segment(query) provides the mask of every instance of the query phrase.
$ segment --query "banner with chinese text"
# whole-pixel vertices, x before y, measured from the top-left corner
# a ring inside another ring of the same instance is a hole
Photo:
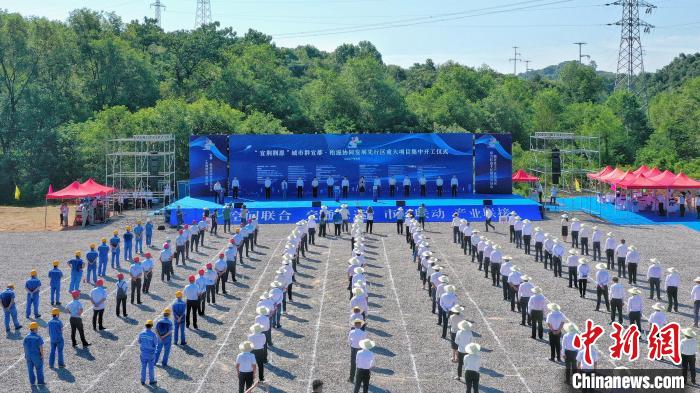
[[[475,192],[478,194],[510,194],[512,191],[512,138],[510,134],[476,134],[474,143],[475,155]]]
[[[200,197],[204,196],[208,197],[213,195],[213,186],[218,180],[225,189],[228,175],[228,135],[191,135],[189,143],[190,187],[190,195]]]

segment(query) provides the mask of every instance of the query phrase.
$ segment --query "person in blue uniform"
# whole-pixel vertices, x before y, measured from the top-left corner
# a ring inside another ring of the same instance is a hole
[[[145,238],[147,247],[151,247],[152,243],[153,227],[154,227],[153,223],[149,220],[147,220],[145,226]]]
[[[183,295],[182,291],[178,291],[175,293],[176,299],[172,306],[172,310],[174,321],[174,343],[178,346],[178,337],[180,340],[180,345],[186,345],[185,331],[186,309],[186,303],[182,299]]]
[[[30,385],[38,384],[39,385],[45,385],[43,366],[44,355],[43,350],[44,341],[37,333],[39,326],[37,322],[31,322],[29,325],[30,333],[23,339],[23,344],[27,366]]]
[[[63,273],[58,267],[60,263],[57,259],[52,262],[53,268],[48,272],[48,276],[50,280],[50,305],[61,305],[60,300],[60,289]]]
[[[101,277],[105,277],[108,260],[109,248],[107,244],[107,239],[102,237],[101,244],[97,247],[98,255],[98,262],[97,275]]]
[[[39,318],[41,316],[39,313],[39,296],[40,292],[41,282],[37,277],[37,271],[33,269],[30,273],[30,279],[27,280],[25,284],[25,288],[27,292],[27,299],[25,316],[28,320],[30,317],[32,306],[34,310],[34,314],[35,318]]]
[[[126,232],[122,235],[124,242],[124,261],[128,261],[132,260],[133,242],[134,235],[131,231],[130,225],[125,227]]]
[[[86,282],[89,283],[95,284],[97,280],[97,265],[98,253],[96,250],[96,246],[94,243],[90,245],[90,250],[86,254],[87,265],[86,278]]]
[[[118,235],[118,231],[113,231],[113,236],[110,240],[111,256],[111,267],[114,269],[120,269],[120,239]]]
[[[171,311],[170,307],[163,310],[163,316],[156,324],[155,329],[158,339],[154,363],[159,363],[161,352],[163,353],[162,363],[160,364],[164,367],[167,367],[172,343],[173,323],[169,318]]]
[[[6,288],[0,295],[0,303],[2,304],[4,315],[4,320],[6,332],[10,332],[10,320],[11,318],[14,324],[15,330],[19,330],[22,326],[18,322],[16,306],[15,302],[16,296],[14,292],[14,284],[8,284]]]
[[[140,350],[141,370],[141,384],[145,386],[147,371],[149,375],[149,383],[152,385],[158,384],[157,383],[154,371],[155,365],[155,351],[159,340],[156,334],[151,330],[153,326],[153,320],[147,320],[143,331],[139,333],[138,342]]]
[[[65,368],[64,356],[63,352],[64,348],[63,327],[63,324],[59,317],[61,311],[57,308],[53,308],[51,312],[52,318],[47,324],[50,341],[49,367],[54,368],[56,357],[58,358],[58,368]]]
[[[71,266],[71,275],[70,279],[69,292],[78,291],[80,288],[80,283],[82,278],[84,263],[81,258],[81,252],[76,250],[74,258],[68,261],[68,265]]]
[[[139,254],[143,254],[143,239],[144,227],[142,226],[142,222],[141,220],[137,220],[136,225],[133,230],[134,238],[135,252]]]

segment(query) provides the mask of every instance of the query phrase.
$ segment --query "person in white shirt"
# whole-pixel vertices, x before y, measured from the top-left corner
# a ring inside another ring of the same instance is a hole
[[[508,283],[508,278],[512,272],[511,268],[513,267],[512,262],[512,257],[508,256],[504,256],[501,258],[503,262],[501,263],[500,268],[499,274],[500,274],[503,293],[503,300],[505,301],[510,300],[511,289]],[[500,253],[500,251],[497,252]]]
[[[270,178],[268,177],[266,177],[266,179],[264,181],[265,195],[265,199],[270,199],[271,195],[271,188],[272,182]]]
[[[618,265],[618,277],[627,278],[626,257],[628,251],[628,247],[625,243],[625,239],[621,239],[620,242],[615,249],[615,253],[616,261]]]
[[[581,298],[585,298],[587,286],[588,277],[590,268],[588,264],[588,260],[585,258],[579,258],[577,270],[578,287]]]
[[[501,245],[494,245],[490,254],[489,255],[489,260],[491,268],[492,282],[492,286],[500,286],[501,282],[500,277],[500,269],[502,260]]]
[[[374,366],[375,354],[371,351],[375,346],[375,342],[369,339],[364,339],[360,341],[360,346],[361,350],[356,353],[356,368],[357,366],[355,381],[354,392],[357,393],[362,386],[363,392],[367,392],[369,388],[371,374],[371,370]]]
[[[554,277],[562,277],[562,262],[565,251],[565,249],[562,243],[557,240],[559,239],[554,239],[554,244],[552,248],[552,265],[553,269]]]
[[[542,293],[542,289],[537,286],[531,289],[532,295],[528,302],[528,310],[530,314],[532,332],[531,333],[531,338],[535,340],[536,336],[543,339],[543,311],[546,303],[546,299]]]
[[[562,346],[564,350],[565,373],[565,382],[567,385],[571,383],[572,374],[576,371],[576,361],[578,350],[574,345],[574,339],[578,333],[578,329],[575,324],[568,322],[564,324],[563,331],[566,332],[562,337]]]
[[[427,184],[427,180],[425,176],[421,174],[420,178],[419,179],[420,192],[420,196],[425,197],[426,195]]]
[[[537,262],[544,261],[543,246],[545,239],[545,234],[540,227],[536,227],[534,230],[535,252],[535,261]]]
[[[517,214],[515,211],[511,211],[508,216],[507,218],[507,222],[509,226],[509,241],[510,243],[514,243],[515,239],[515,232],[514,225]]]
[[[489,227],[491,227],[495,232],[495,227],[491,222],[493,215],[493,211],[490,206],[486,206],[484,209],[485,224],[486,232],[489,232]]]
[[[579,249],[579,234],[581,226],[580,220],[579,219],[575,217],[571,219],[571,225],[570,227],[571,231],[572,243],[572,247]]]
[[[616,241],[614,237],[612,232],[608,232],[607,237],[605,241],[605,246],[607,263],[607,267],[610,271],[615,269],[615,260],[614,256],[616,247]]]
[[[441,176],[438,176],[436,180],[436,184],[437,194],[438,197],[442,197],[443,191],[443,186],[444,182]]]
[[[459,213],[455,212],[452,216],[453,242],[453,243],[457,244],[460,238],[460,233],[459,229],[460,223]]]
[[[104,282],[102,279],[98,279],[95,284],[97,286],[90,292],[90,299],[93,306],[93,316],[92,320],[93,330],[97,331],[99,326],[99,331],[107,329],[103,325],[103,316],[105,308],[105,304],[107,299],[107,293],[104,287]]]
[[[522,281],[518,289],[518,293],[519,303],[521,315],[521,325],[524,326],[530,326],[531,322],[530,315],[528,311],[528,306],[529,300],[532,295],[532,290],[535,286],[530,282],[531,278],[526,275],[521,275],[520,279]]]
[[[650,260],[651,264],[647,271],[647,276],[650,288],[650,299],[654,300],[654,291],[656,288],[657,300],[660,300],[660,281],[662,273],[662,268],[657,259],[652,257]]]
[[[589,239],[591,231],[586,223],[582,223],[580,227],[579,235],[580,239],[580,247],[581,255],[589,256]]]
[[[629,284],[637,285],[637,272],[638,264],[640,261],[640,255],[635,246],[630,245],[626,254],[625,261],[627,265],[627,269],[629,274]]]
[[[450,182],[451,188],[451,195],[452,197],[456,197],[459,183],[456,175],[453,175]]]
[[[602,231],[599,230],[597,226],[593,226],[592,229],[591,237],[593,253],[593,261],[602,260],[601,253],[601,247]]]
[[[404,176],[403,183],[404,193],[404,197],[409,197],[410,194],[411,182],[410,178],[408,176]]]
[[[694,313],[694,327],[698,327],[698,322],[700,310],[700,275],[693,280],[695,284],[691,291],[691,301],[693,301]]]
[[[134,304],[135,292],[136,294],[137,304],[142,304],[141,300],[141,296],[142,282],[143,271],[142,267],[140,263],[140,258],[137,256],[133,258],[133,263],[130,267],[129,271],[131,278],[131,298],[130,300],[131,304]]]
[[[608,272],[604,263],[599,263],[595,265],[597,271],[595,277],[597,302],[596,303],[596,311],[599,311],[601,301],[601,297],[604,297],[606,309],[609,313],[610,309],[609,304],[608,287],[610,276]]]
[[[555,355],[556,355],[557,362],[561,362],[561,333],[565,318],[563,314],[560,310],[560,306],[555,303],[551,303],[546,307],[551,311],[546,318],[546,323],[548,327],[548,332],[550,348],[550,361],[554,361]]]
[[[327,184],[327,197],[329,198],[333,198],[334,196],[334,185],[335,181],[332,175],[329,175],[327,178],[326,182]]]
[[[562,218],[560,222],[561,226],[561,235],[565,242],[567,241],[569,228],[569,218],[568,214],[565,214],[561,215],[561,219]]]
[[[596,368],[601,355],[596,345],[595,344],[591,346],[590,345],[591,359],[592,362],[587,362],[585,358],[585,353],[584,349],[580,349],[577,354],[576,359],[578,363],[578,369],[584,372],[589,373]]]
[[[142,263],[143,278],[142,293],[150,293],[150,284],[152,279],[154,263],[150,252],[145,253],[145,259]]]
[[[516,248],[522,249],[523,248],[522,241],[522,233],[523,223],[520,217],[516,215],[516,219],[514,223],[515,239]]]
[[[676,312],[678,312],[678,289],[680,282],[680,275],[674,267],[669,267],[667,270],[668,273],[665,279],[665,285],[667,296],[668,301],[667,312],[671,312],[672,308]]]
[[[255,356],[251,353],[254,348],[254,344],[249,341],[244,341],[239,346],[240,353],[236,356],[235,364],[239,381],[239,392],[247,391],[248,389],[252,388],[255,374],[257,370],[257,365]]]
[[[478,343],[469,343],[465,349],[466,353],[464,358],[466,393],[479,393],[479,374],[481,359],[480,351],[481,347]]]
[[[522,234],[525,254],[530,256],[531,250],[531,242],[533,231],[533,225],[529,219],[524,219],[522,225]]]
[[[458,346],[455,340],[457,334],[459,330],[459,324],[465,320],[463,313],[465,308],[457,304],[450,310],[450,316],[448,320],[448,324],[450,329],[450,337],[452,352],[452,362],[454,363],[458,362]]]
[[[473,342],[472,325],[469,321],[463,320],[457,325],[458,330],[455,336],[455,344],[457,347],[457,364],[458,362],[457,370],[457,374],[454,380],[460,380],[464,364],[464,358],[466,354],[466,350],[467,346]]]
[[[541,205],[543,202],[543,187],[542,185],[538,180],[535,185],[535,189],[538,195],[538,200]]]
[[[697,349],[696,332],[689,328],[681,329],[682,337],[680,347],[682,374],[687,383],[688,371],[690,374],[691,382],[696,385],[696,355]]]
[[[664,312],[663,313],[664,308],[662,304],[658,302],[650,307],[655,311],[651,313],[648,318],[649,326],[649,331],[651,331],[652,325],[657,325],[658,329],[664,327],[667,322],[667,318]]]
[[[519,287],[522,282],[522,274],[519,267],[515,265],[511,267],[511,272],[508,277],[509,294],[511,311],[515,312],[516,304],[519,312],[521,307],[518,297]]]
[[[221,196],[222,191],[222,187],[221,183],[217,180],[213,186],[213,190],[215,199],[215,203],[219,204],[222,203]]]
[[[558,192],[558,188],[557,185],[552,185],[550,192],[550,204],[552,205],[556,205],[556,200]]]
[[[620,283],[618,277],[613,277],[612,280],[613,284],[611,285],[609,290],[611,311],[611,322],[615,321],[616,312],[618,315],[619,322],[621,325],[623,321],[622,312],[623,298],[625,293],[624,286]]]
[[[358,318],[352,321],[354,327],[349,332],[347,341],[349,346],[351,350],[350,373],[348,380],[351,383],[355,381],[356,367],[356,356],[358,351],[360,351],[360,343],[362,340],[367,339],[367,334],[362,328],[364,321]]]
[[[377,176],[375,176],[373,182],[373,196],[374,198],[378,198],[380,197],[381,189],[381,179]]]
[[[568,287],[570,288],[574,287],[578,288],[578,281],[576,273],[577,272],[578,262],[579,258],[576,250],[572,248],[568,252],[567,262],[566,263],[568,271]]]
[[[396,179],[394,175],[390,176],[388,181],[389,185],[389,195],[391,198],[395,197],[396,189]]]
[[[441,295],[439,303],[440,307],[440,311],[442,315],[442,338],[446,338],[447,332],[448,318],[450,314],[450,310],[457,304],[457,297],[455,293],[455,288],[452,284],[445,287],[445,293]]]
[[[318,191],[319,181],[317,177],[313,177],[311,184],[312,188],[312,196],[314,199],[318,198]]]
[[[636,323],[640,332],[642,331],[641,322],[641,318],[643,305],[643,301],[640,295],[643,292],[638,288],[635,287],[628,289],[628,293],[632,296],[630,296],[627,301],[627,310],[629,315],[630,325]]]
[[[544,269],[547,269],[547,262],[549,261],[550,264],[553,270],[552,249],[553,245],[554,247],[554,239],[549,233],[545,233],[544,236],[544,244],[543,242],[544,250],[544,259],[543,257],[544,265]]]
[[[299,176],[296,181],[297,198],[300,199],[303,197],[303,192],[304,182],[301,176]]]

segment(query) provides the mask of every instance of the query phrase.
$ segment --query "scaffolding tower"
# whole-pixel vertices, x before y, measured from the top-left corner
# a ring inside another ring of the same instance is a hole
[[[592,195],[596,192],[586,175],[600,168],[600,138],[596,136],[586,136],[560,132],[538,132],[530,136],[530,149],[534,154],[533,167],[529,168],[532,173],[540,178],[546,192],[552,183],[552,149],[559,149],[561,174],[558,186],[561,192],[576,195]]]
[[[132,202],[133,208],[141,208],[145,214],[152,201],[168,202],[172,197],[176,179],[175,154],[175,137],[169,133],[160,135],[135,135],[131,137],[107,140],[106,163],[106,181],[109,186],[116,188],[118,192],[112,195],[109,202],[112,209],[120,200],[124,203]]]

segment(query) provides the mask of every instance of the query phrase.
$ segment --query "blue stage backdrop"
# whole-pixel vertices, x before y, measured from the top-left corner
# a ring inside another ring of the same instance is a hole
[[[475,192],[478,194],[510,194],[512,191],[512,138],[510,134],[477,134],[474,142],[475,150]]]
[[[364,197],[371,198],[373,194],[373,182],[376,175],[381,181],[380,199],[388,198],[389,178],[395,176],[397,184],[396,199],[403,199],[403,176],[409,176],[411,183],[410,198],[419,197],[419,176],[425,175],[427,182],[427,196],[436,196],[436,178],[442,176],[444,195],[449,197],[451,177],[456,174],[458,181],[458,196],[472,193],[473,173],[473,133],[418,133],[413,134],[360,134],[282,135],[232,135],[229,139],[230,170],[229,185],[236,176],[240,183],[240,197],[255,200],[264,199],[264,183],[268,176],[272,183],[271,190],[272,199],[282,199],[281,183],[284,178],[288,183],[287,199],[296,199],[296,180],[301,177],[304,183],[304,199],[311,199],[312,179],[317,176],[319,184],[319,198],[327,199],[327,178],[332,175],[335,187],[341,187],[342,176],[347,176],[350,183],[349,198],[362,198],[358,188],[359,178],[364,176],[366,186]]]
[[[204,196],[208,197],[213,195],[213,187],[217,180],[226,188],[228,178],[228,135],[192,135],[189,142],[190,166],[190,196],[200,197]]]

